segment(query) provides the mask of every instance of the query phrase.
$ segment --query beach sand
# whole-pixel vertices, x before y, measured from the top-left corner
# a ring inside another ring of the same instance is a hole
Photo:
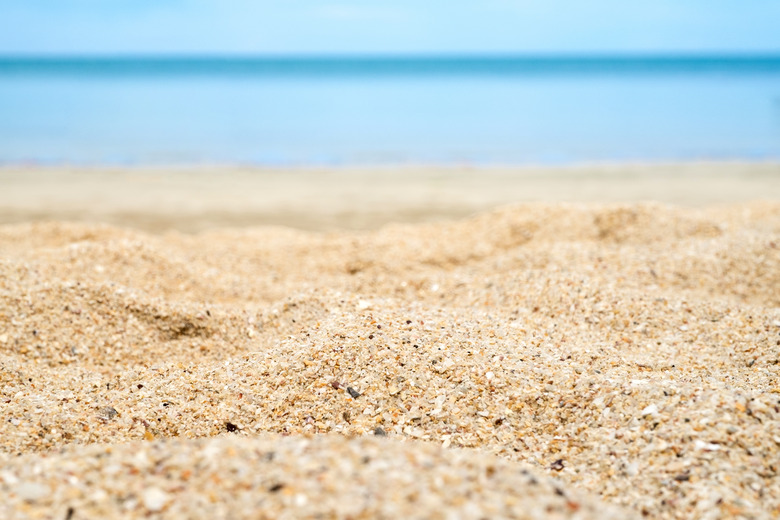
[[[776,518],[780,512],[780,165],[703,165],[549,170],[450,170],[388,170],[361,176],[358,170],[299,171],[149,170],[0,169],[0,370],[0,518],[504,518]]]
[[[189,233],[217,228],[278,225],[314,231],[375,229],[389,223],[434,221],[465,217],[506,204],[574,202],[583,203],[613,203],[656,202],[697,207],[779,197],[780,189],[780,163],[693,163],[633,165],[610,164],[549,168],[471,167],[299,168],[197,167],[183,168],[88,168],[0,167],[0,224],[52,220],[101,222],[158,233],[172,229]]]

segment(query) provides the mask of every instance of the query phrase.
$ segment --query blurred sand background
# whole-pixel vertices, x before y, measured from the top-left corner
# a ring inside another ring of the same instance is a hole
[[[651,201],[692,206],[714,205],[780,197],[780,163],[694,163],[646,165],[603,165],[533,168],[502,167],[300,168],[281,169],[224,167],[170,168],[130,168],[0,167],[0,223],[52,220],[94,221],[158,232],[170,229],[193,232],[211,228],[280,225],[309,230],[350,229],[373,229],[390,222],[412,222],[463,217],[501,205],[531,202],[567,202],[600,203]]]

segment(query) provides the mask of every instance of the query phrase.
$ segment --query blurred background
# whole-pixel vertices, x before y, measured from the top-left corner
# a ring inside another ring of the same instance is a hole
[[[640,0],[628,3],[615,0],[481,1],[415,2],[408,0],[339,1],[93,0],[0,1],[0,164],[23,165],[398,165],[551,165],[584,163],[780,159],[780,2],[765,0]]]

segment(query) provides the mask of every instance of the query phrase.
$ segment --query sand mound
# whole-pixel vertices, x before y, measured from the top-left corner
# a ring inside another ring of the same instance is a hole
[[[548,478],[536,476],[522,465],[464,450],[444,450],[433,445],[378,438],[349,439],[341,436],[285,437],[263,435],[250,438],[221,437],[194,441],[159,441],[142,444],[102,445],[72,449],[44,458],[25,456],[10,460],[4,469],[5,491],[11,499],[0,504],[0,513],[7,519],[22,509],[31,516],[43,515],[58,518],[140,516],[159,512],[171,518],[293,518],[316,517],[343,518],[626,518],[626,513],[564,490],[560,484]]]
[[[317,234],[272,228],[156,236],[102,225],[50,223],[0,227],[0,420],[0,448],[7,459],[0,480],[9,518],[29,512],[84,510],[145,514],[148,499],[174,517],[201,502],[187,497],[212,491],[214,499],[201,510],[233,517],[251,506],[273,517],[284,505],[288,514],[430,516],[461,504],[475,516],[600,517],[599,501],[641,514],[676,518],[771,517],[780,507],[780,204],[765,203],[695,211],[651,204],[611,206],[551,205],[510,207],[451,223],[389,226],[375,232]],[[287,463],[259,470],[264,452],[286,453]],[[419,480],[397,476],[406,462],[419,465]],[[136,473],[124,466],[135,454],[152,462]],[[562,483],[529,488],[529,480],[545,480],[547,474]],[[217,476],[212,486],[198,470],[205,465]],[[271,494],[271,474],[286,481]],[[334,467],[315,476],[309,465]],[[358,465],[362,456],[377,463]]]

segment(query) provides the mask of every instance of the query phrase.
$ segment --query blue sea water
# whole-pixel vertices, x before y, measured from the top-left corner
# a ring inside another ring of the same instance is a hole
[[[0,164],[197,164],[208,163],[289,165],[418,164],[554,164],[592,162],[780,159],[780,56],[442,57],[133,58],[62,58],[0,57]]]

